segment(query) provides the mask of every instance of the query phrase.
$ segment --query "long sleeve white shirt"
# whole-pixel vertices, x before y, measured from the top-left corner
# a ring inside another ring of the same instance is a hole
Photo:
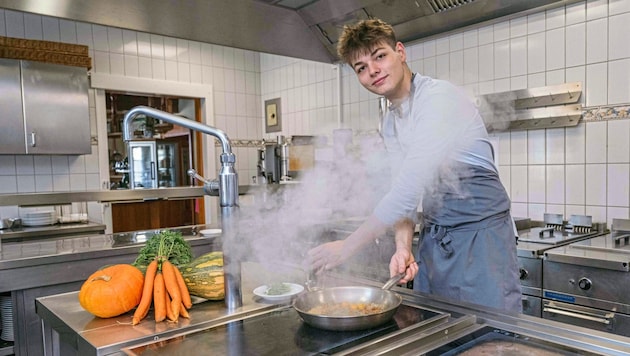
[[[436,175],[445,167],[444,163],[454,159],[459,162],[480,166],[495,172],[492,149],[484,123],[476,107],[463,91],[448,82],[434,79],[417,74],[413,76],[411,96],[398,107],[389,109],[384,118],[382,131],[384,142],[394,169],[391,189],[375,207],[374,214],[383,223],[391,225],[401,218],[414,216],[423,196],[435,182]]]

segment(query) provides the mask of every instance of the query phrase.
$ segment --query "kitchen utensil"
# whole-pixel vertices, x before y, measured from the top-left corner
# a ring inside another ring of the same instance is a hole
[[[382,288],[354,286],[324,288],[304,293],[298,296],[294,301],[293,306],[305,323],[315,327],[328,330],[345,331],[359,330],[371,328],[387,322],[393,317],[402,302],[402,298],[396,293],[388,290],[406,274],[402,273],[391,277]],[[311,313],[310,310],[318,306],[334,304],[343,302],[375,304],[382,307],[382,311],[378,313],[355,316],[336,316]]]
[[[22,225],[22,220],[19,218],[6,218],[0,220],[0,229],[9,229],[20,228]]]

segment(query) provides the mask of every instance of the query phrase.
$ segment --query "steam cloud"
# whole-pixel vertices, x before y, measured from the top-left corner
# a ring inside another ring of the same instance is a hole
[[[253,188],[254,203],[241,206],[239,232],[243,241],[247,241],[250,249],[244,257],[264,264],[269,261],[269,268],[278,269],[277,262],[290,264],[303,264],[305,252],[323,242],[345,237],[343,234],[352,232],[372,211],[377,202],[389,188],[390,176],[390,167],[383,147],[379,143],[381,137],[359,136],[358,144],[336,145],[331,160],[317,161],[313,169],[303,172],[300,176],[297,184],[273,184],[261,185]],[[387,263],[393,251],[379,251],[375,248],[373,253],[367,252],[373,262],[384,260]],[[332,234],[330,227],[342,228],[341,236]]]
[[[297,184],[261,185],[253,189],[254,203],[241,207],[239,233],[249,248],[246,258],[266,265],[277,274],[285,261],[288,271],[303,263],[308,250],[324,242],[346,237],[329,235],[331,225],[341,229],[347,234],[353,232],[373,210],[377,203],[389,190],[391,182],[391,166],[380,137],[375,134],[371,136],[354,136],[354,142],[333,146],[332,160],[316,161],[314,168],[301,174]],[[462,169],[461,165],[451,166],[444,163],[444,154],[436,152],[435,157],[429,156],[424,176],[419,178],[425,196],[440,202],[442,191],[436,190],[436,178],[443,185],[448,186],[451,194],[464,198],[468,193],[460,189],[459,175],[454,173],[454,169]],[[361,252],[360,259],[363,274],[381,278],[384,274],[388,275],[387,265],[394,250],[393,236],[384,236],[379,242]],[[468,144],[466,135],[460,136],[445,150],[454,154]],[[496,112],[485,123],[506,124],[506,116]],[[347,263],[339,268],[348,268]],[[507,104],[505,112],[510,110]]]
[[[515,113],[514,102],[516,98],[514,92],[505,92],[503,93],[499,93],[481,96],[477,98],[476,104],[489,132],[496,131],[503,131],[509,128],[510,124],[515,118]]]

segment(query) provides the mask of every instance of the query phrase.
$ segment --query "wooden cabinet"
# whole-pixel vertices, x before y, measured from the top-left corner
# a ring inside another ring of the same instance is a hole
[[[196,212],[200,209],[195,208],[197,203],[196,199],[187,199],[183,200],[162,200],[138,202],[134,202],[112,203],[112,224],[114,233],[121,232],[155,229],[190,225],[202,223],[201,219]]]
[[[3,109],[3,128],[0,132],[0,154],[87,154],[91,152],[91,140],[88,95],[88,76],[85,68],[40,62],[8,59],[0,59],[0,105]]]

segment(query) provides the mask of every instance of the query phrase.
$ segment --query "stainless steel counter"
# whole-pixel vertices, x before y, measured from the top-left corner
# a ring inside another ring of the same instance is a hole
[[[35,311],[35,298],[78,290],[85,279],[96,270],[105,265],[120,263],[132,263],[148,238],[161,230],[149,230],[126,233],[110,234],[93,234],[65,237],[56,237],[39,240],[3,243],[0,253],[0,293],[8,293],[12,296],[15,334],[14,354],[19,355],[41,355],[43,345],[42,340],[40,320]],[[194,257],[215,249],[220,237],[207,238],[195,233],[204,228],[217,228],[212,225],[197,225],[169,229],[182,232],[184,238],[190,243]]]
[[[219,328],[228,329],[232,323],[240,331],[246,320],[283,313],[289,306],[288,302],[274,305],[255,298],[252,291],[255,287],[279,279],[297,284],[305,280],[301,269],[282,266],[268,266],[247,262],[242,264],[243,278],[243,306],[230,315],[222,302],[207,301],[194,305],[191,310],[191,318],[174,324],[164,322],[156,324],[150,316],[137,326],[130,326],[131,313],[111,319],[95,318],[79,306],[76,293],[70,293],[36,299],[37,313],[42,317],[45,333],[48,337],[47,354],[55,355],[60,345],[69,345],[76,355],[123,355],[130,350],[153,350],[154,354],[159,354],[161,346],[172,352],[180,345],[187,350],[199,348],[195,335]],[[507,315],[488,309],[440,300],[405,289],[395,288],[407,304],[444,312],[451,316],[443,323],[438,323],[427,329],[412,328],[391,334],[378,336],[370,341],[354,345],[349,349],[335,354],[363,354],[368,351],[377,354],[423,354],[478,329],[487,326],[509,330],[536,340],[540,340],[576,350],[587,350],[586,354],[625,355],[630,354],[630,338],[605,333],[523,315]],[[303,327],[285,332],[295,336],[289,340],[274,340],[274,342],[300,342],[299,333],[309,331]],[[379,286],[382,282],[354,278],[344,283]],[[225,341],[235,349],[245,349],[246,345],[232,345],[232,341]],[[203,334],[204,340],[218,337],[213,334]],[[335,276],[336,284],[344,276]],[[73,355],[66,349],[63,355]],[[266,328],[276,328],[270,324]]]
[[[124,233],[106,234],[91,234],[43,239],[39,240],[12,242],[3,243],[0,253],[0,277],[3,271],[18,268],[44,266],[62,262],[66,263],[74,261],[89,260],[96,258],[104,258],[110,256],[119,256],[123,254],[135,255],[150,237],[164,229],[156,229]],[[211,239],[196,234],[198,230],[205,228],[216,228],[216,226],[208,225],[201,225],[173,228],[169,230],[181,232],[186,240],[190,243],[192,247],[209,244]],[[2,279],[0,283],[0,292],[6,289],[5,285],[14,278]],[[134,262],[131,260],[126,263]]]

